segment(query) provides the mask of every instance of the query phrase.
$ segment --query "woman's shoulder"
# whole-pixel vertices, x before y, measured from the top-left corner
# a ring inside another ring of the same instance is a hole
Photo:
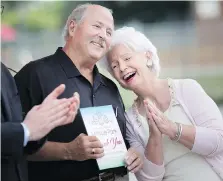
[[[185,79],[172,79],[173,83],[174,83],[174,87],[177,89],[179,89],[183,92],[189,92],[193,93],[192,92],[197,90],[198,91],[203,91],[203,89],[199,83],[194,79],[190,79],[189,78]]]
[[[134,119],[134,102],[126,111],[126,115],[130,121],[133,119]]]
[[[183,79],[173,79],[171,80],[175,83],[173,84],[180,84],[186,86],[196,86],[200,85],[195,79],[187,78]]]
[[[191,106],[194,104],[194,100],[201,100],[206,97],[208,97],[207,93],[205,91],[202,87],[196,80],[192,79],[173,79],[174,89],[175,94],[176,92],[176,97],[179,103],[180,102],[182,104],[187,104],[187,106]]]

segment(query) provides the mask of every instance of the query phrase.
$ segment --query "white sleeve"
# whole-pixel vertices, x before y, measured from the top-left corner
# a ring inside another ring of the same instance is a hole
[[[138,125],[137,124],[135,119],[130,110],[125,114],[126,116],[126,121],[127,119],[126,128],[127,126],[126,134],[126,138],[128,141],[130,145],[130,147],[132,147],[141,154],[142,157],[144,162],[143,164],[143,168],[136,173],[135,175],[138,180],[139,181],[162,181],[165,171],[164,164],[162,165],[157,165],[153,163],[146,158],[144,153],[145,149],[143,146],[142,142],[140,140],[139,134],[136,134],[138,133],[134,131],[134,126]]]
[[[215,156],[219,154],[223,155],[223,121],[221,113],[216,104],[205,92],[198,82],[194,80],[190,79],[186,79],[183,83],[182,93],[185,103],[195,122],[196,126],[196,132],[195,139],[192,151],[196,153],[207,157],[211,157]]]

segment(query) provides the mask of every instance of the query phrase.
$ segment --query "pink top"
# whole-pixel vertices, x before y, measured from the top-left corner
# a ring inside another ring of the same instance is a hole
[[[176,96],[177,100],[184,110],[186,114],[192,123],[196,128],[196,132],[195,139],[193,147],[191,151],[198,154],[202,155],[211,166],[218,175],[223,179],[223,121],[221,113],[218,108],[214,101],[208,96],[200,85],[195,80],[189,79],[183,79],[179,80],[173,80],[173,90]],[[137,178],[142,181],[147,181],[151,180],[156,181],[161,181],[164,175],[165,171],[164,164],[160,166],[153,163],[148,160],[144,155],[145,147],[142,142],[144,136],[138,132],[139,130],[134,129],[135,125],[138,124],[132,112],[132,107],[127,112],[127,138],[131,146],[137,149],[144,157],[144,165],[141,171],[136,174]]]

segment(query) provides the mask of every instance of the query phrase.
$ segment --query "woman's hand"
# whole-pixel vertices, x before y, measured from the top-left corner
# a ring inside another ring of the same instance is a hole
[[[152,113],[149,108],[148,104],[149,104],[147,100],[146,101],[145,99],[144,104],[146,110],[147,120],[149,125],[150,137],[152,139],[158,139],[162,138],[162,134],[160,130],[158,128],[153,117],[152,118]]]
[[[127,153],[125,157],[125,161],[127,168],[130,172],[135,173],[142,168],[143,164],[143,159],[142,159],[140,154],[133,149],[135,148],[130,147],[132,148],[129,148]]]
[[[153,119],[150,119],[155,121],[157,127],[161,133],[166,135],[170,137],[170,139],[173,139],[175,136],[177,132],[177,128],[176,124],[167,119],[165,115],[154,105],[153,105],[147,101],[147,106],[146,106],[148,110],[149,114],[149,116]]]

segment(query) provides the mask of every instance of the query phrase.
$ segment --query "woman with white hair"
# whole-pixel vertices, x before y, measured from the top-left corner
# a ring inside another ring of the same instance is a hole
[[[159,79],[160,66],[156,48],[144,35],[133,28],[125,27],[114,31],[112,43],[110,50],[104,59],[99,62],[101,66],[107,69],[125,89],[131,90],[138,96],[130,109],[126,112],[127,120],[127,138],[131,146],[141,153],[144,159],[144,165],[142,169],[136,173],[137,179],[141,181],[219,181],[223,179],[223,121],[222,116],[215,102],[210,98],[196,81],[191,79]]]

